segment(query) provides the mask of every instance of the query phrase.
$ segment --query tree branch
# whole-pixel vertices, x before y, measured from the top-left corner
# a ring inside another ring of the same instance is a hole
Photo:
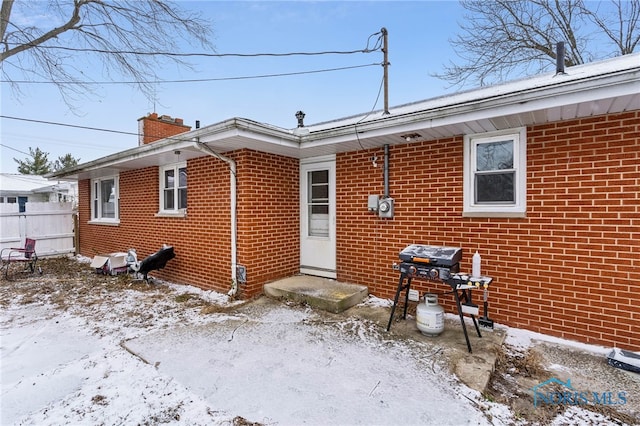
[[[210,40],[212,32],[210,24],[189,13],[181,11],[165,0],[72,0],[52,0],[48,2],[6,1],[2,5],[3,22],[6,26],[1,42],[5,48],[0,54],[0,70],[5,80],[12,84],[14,92],[20,90],[14,74],[27,79],[52,80],[70,108],[76,96],[86,96],[92,93],[91,80],[104,79],[98,75],[92,76],[83,68],[84,64],[100,62],[104,65],[103,72],[116,78],[136,81],[136,87],[152,100],[156,89],[150,81],[159,80],[158,73],[170,62],[184,68],[191,68],[190,64],[178,55],[162,54],[162,52],[179,52],[186,46],[196,45],[209,50],[214,50]],[[27,24],[18,24],[21,19],[11,20],[11,13],[19,17],[33,15],[33,9],[39,7],[38,15],[52,16],[44,25],[54,23],[51,28],[44,28],[35,20],[26,20]],[[73,47],[79,49],[55,49],[57,43],[62,47]],[[61,23],[55,24],[58,16],[64,17]],[[141,52],[151,53],[147,55],[136,55]]]

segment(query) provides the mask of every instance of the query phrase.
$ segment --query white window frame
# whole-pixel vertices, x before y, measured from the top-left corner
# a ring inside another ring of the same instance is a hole
[[[169,216],[173,217],[178,216],[185,216],[187,209],[185,208],[178,208],[179,202],[179,170],[183,168],[187,169],[187,162],[174,163],[159,167],[159,210],[157,216]],[[164,182],[165,172],[173,169],[175,178],[174,177],[173,195],[174,209],[165,209],[165,191]],[[188,174],[187,177],[187,185],[184,189],[188,191]]]
[[[526,152],[526,127],[488,133],[468,135],[464,135],[464,149],[463,204],[463,216],[474,217],[526,217],[526,167],[527,163]],[[513,140],[514,167],[515,175],[514,179],[515,201],[502,203],[477,203],[475,195],[476,151],[478,144],[495,142]]]
[[[91,196],[91,219],[88,223],[99,224],[119,224],[119,175],[113,175],[111,176],[106,176],[99,178],[92,179],[90,192]],[[102,182],[114,180],[114,217],[104,217],[102,194],[100,188]]]

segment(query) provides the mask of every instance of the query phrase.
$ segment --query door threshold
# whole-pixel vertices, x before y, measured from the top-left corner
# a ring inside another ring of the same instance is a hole
[[[317,276],[326,278],[337,279],[337,274],[335,270],[334,270],[304,266],[300,265],[300,272],[301,274]]]

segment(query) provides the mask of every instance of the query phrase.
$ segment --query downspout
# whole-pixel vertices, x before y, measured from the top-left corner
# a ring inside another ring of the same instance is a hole
[[[238,289],[237,276],[237,207],[236,209],[237,199],[236,162],[232,159],[219,154],[213,150],[207,145],[200,142],[198,138],[193,146],[200,151],[212,156],[228,164],[230,172],[230,192],[231,238],[231,288],[228,293],[229,296],[234,297],[237,293]]]

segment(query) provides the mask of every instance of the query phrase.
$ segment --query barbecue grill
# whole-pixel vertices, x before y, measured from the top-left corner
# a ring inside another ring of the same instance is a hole
[[[403,319],[406,319],[410,288],[413,278],[431,281],[435,283],[440,282],[449,285],[453,294],[469,352],[473,352],[471,346],[464,319],[465,313],[472,318],[478,337],[482,337],[478,324],[493,329],[493,321],[488,318],[488,305],[487,298],[489,285],[492,281],[491,277],[484,276],[474,277],[460,272],[459,264],[462,258],[462,248],[454,247],[423,245],[413,244],[408,246],[399,253],[400,263],[394,264],[394,268],[400,272],[400,277],[387,329],[390,330],[401,292],[405,291]],[[472,302],[472,293],[473,289],[482,289],[484,293],[484,315],[477,320],[476,317],[479,313],[479,306]]]

